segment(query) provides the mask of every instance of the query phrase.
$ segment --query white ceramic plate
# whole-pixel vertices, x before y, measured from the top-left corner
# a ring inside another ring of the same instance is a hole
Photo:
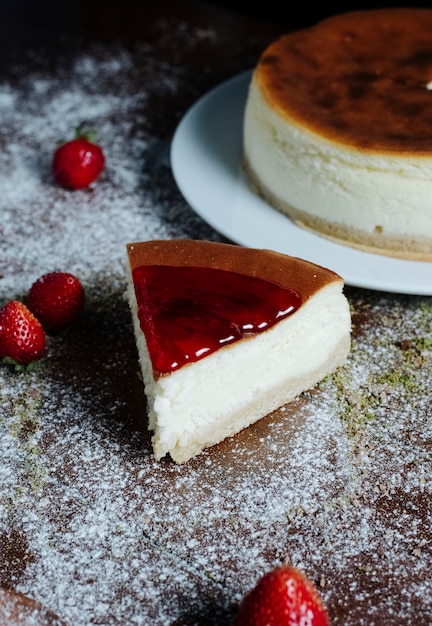
[[[216,87],[191,107],[179,124],[174,135],[171,147],[171,163],[174,177],[179,188],[186,200],[201,217],[224,236],[239,244],[250,247],[271,249],[306,259],[334,270],[342,276],[347,284],[359,287],[406,294],[432,295],[432,263],[402,260],[363,252],[335,243],[298,227],[286,217],[272,208],[250,190],[241,168],[243,112],[251,73],[246,72]]]

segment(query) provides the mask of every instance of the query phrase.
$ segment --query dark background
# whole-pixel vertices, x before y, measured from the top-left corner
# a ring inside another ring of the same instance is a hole
[[[196,0],[195,4],[220,6],[230,12],[248,16],[276,24],[280,27],[289,30],[311,25],[324,18],[341,12],[374,8],[398,6],[408,6],[408,2],[399,2],[395,0],[377,2],[360,1],[344,2],[316,0],[314,2],[301,0],[281,2],[272,2],[268,0],[254,1],[247,2],[243,0],[218,0],[203,2]],[[117,13],[120,5],[126,20],[128,12],[136,14],[145,15],[147,10],[150,15],[153,7],[157,0],[27,0],[0,0],[0,16],[21,15],[28,15],[34,21],[51,26],[56,23],[62,30],[71,28],[78,21],[80,16],[88,12],[98,12],[102,15],[114,7]],[[428,2],[419,0],[411,6],[432,7],[432,0]],[[176,10],[176,1],[171,3],[174,13]]]
[[[343,2],[319,0],[314,2],[297,0],[298,1],[274,2],[263,0],[256,2],[246,2],[238,0],[216,0],[206,3],[223,7],[228,10],[241,14],[246,14],[254,17],[286,26],[289,30],[311,25],[320,20],[335,14],[348,11],[378,8],[401,7],[407,6],[416,7],[427,7],[432,8],[432,1],[426,2],[418,1],[414,3],[393,1],[371,2],[363,1]]]
[[[161,11],[157,0],[13,0],[0,0],[0,68],[6,71],[15,58],[21,58],[24,49],[30,52],[37,49],[48,41],[60,39],[64,36],[76,36],[92,40],[117,41],[132,45],[134,41],[146,41],[162,47],[155,26],[155,18],[160,19]],[[263,0],[259,3],[240,0],[183,0],[164,0],[163,5],[167,20],[180,23],[184,20],[189,24],[213,24],[221,39],[226,39],[225,46],[219,49],[217,57],[211,61],[215,80],[223,80],[225,76],[217,74],[217,66],[228,68],[227,60],[219,58],[222,49],[232,59],[238,56],[240,62],[239,45],[244,51],[245,45],[249,49],[250,59],[242,61],[252,66],[266,45],[280,35],[301,28],[311,26],[323,19],[342,12],[368,9],[408,6],[408,3],[395,0],[338,2],[318,0],[320,4],[300,0],[283,2]],[[165,39],[164,46],[171,49],[171,61],[174,55],[177,37],[174,31],[171,40]],[[425,2],[418,1],[412,6],[432,8],[432,0]],[[182,61],[186,62],[187,50],[182,50]],[[242,69],[231,65],[231,72]],[[249,24],[252,35],[248,41]],[[255,20],[260,20],[257,30]]]

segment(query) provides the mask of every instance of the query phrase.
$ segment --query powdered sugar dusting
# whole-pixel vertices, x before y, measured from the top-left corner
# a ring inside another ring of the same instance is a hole
[[[131,52],[119,47],[95,47],[82,54],[58,59],[49,75],[40,59],[31,73],[0,85],[0,105],[4,129],[0,135],[0,211],[1,302],[25,292],[36,277],[53,269],[72,271],[82,279],[87,295],[86,313],[73,330],[49,338],[47,355],[36,372],[23,375],[2,367],[0,371],[0,537],[4,546],[0,561],[0,584],[35,598],[73,626],[141,624],[227,624],[239,600],[263,572],[283,559],[302,567],[321,589],[334,624],[369,626],[388,624],[430,624],[432,587],[426,574],[431,555],[430,501],[431,379],[431,304],[428,298],[375,294],[347,288],[353,314],[353,348],[346,366],[292,403],[183,466],[153,459],[145,422],[145,408],[129,311],[124,296],[125,243],[155,238],[188,237],[219,240],[219,236],[193,214],[175,188],[169,168],[169,131],[153,123],[159,105],[169,112],[174,98],[194,92],[189,80],[173,67],[152,65],[145,49]],[[67,192],[54,185],[49,170],[53,146],[83,120],[96,128],[107,157],[107,169],[89,191]]]

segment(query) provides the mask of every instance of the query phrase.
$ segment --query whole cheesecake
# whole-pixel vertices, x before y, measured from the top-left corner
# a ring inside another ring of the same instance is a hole
[[[432,9],[399,8],[350,12],[327,19],[312,27],[286,34],[269,46],[262,54],[253,73],[244,114],[244,166],[253,188],[272,205],[300,225],[340,243],[371,252],[408,259],[432,261]]]
[[[343,290],[343,279],[332,271],[303,260],[267,250],[244,248],[236,245],[190,240],[172,240],[128,243],[128,294],[147,401],[154,454],[159,459],[169,454],[176,463],[184,463],[207,448],[234,434],[290,401],[345,363],[350,349],[350,312]]]

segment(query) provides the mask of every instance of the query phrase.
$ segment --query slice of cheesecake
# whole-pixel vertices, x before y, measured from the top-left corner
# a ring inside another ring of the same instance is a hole
[[[307,390],[344,363],[349,352],[351,323],[348,303],[343,293],[343,279],[332,271],[303,260],[267,250],[245,248],[235,245],[192,240],[172,240],[128,243],[128,295],[148,406],[149,428],[153,432],[152,443],[155,456],[159,459],[168,454],[177,463],[185,462],[207,448],[238,432]]]

